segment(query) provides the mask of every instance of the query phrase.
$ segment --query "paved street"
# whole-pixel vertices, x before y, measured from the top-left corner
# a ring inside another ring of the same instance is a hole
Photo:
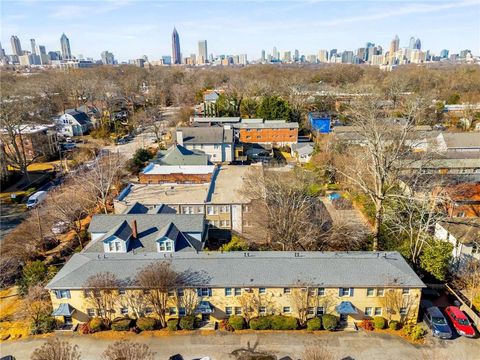
[[[386,360],[399,360],[403,359],[416,360],[441,360],[445,359],[468,360],[478,360],[480,352],[480,339],[472,339],[460,338],[449,341],[429,340],[427,345],[420,346],[411,344],[398,337],[385,334],[358,332],[360,333],[345,332],[316,334],[302,333],[252,333],[236,334],[215,332],[209,335],[177,335],[153,337],[146,335],[127,334],[127,339],[148,344],[157,354],[156,359],[165,360],[171,355],[179,353],[187,360],[198,358],[202,356],[209,356],[214,360],[222,360],[231,359],[230,354],[233,350],[250,347],[260,351],[266,351],[276,355],[278,359],[300,359],[305,346],[312,345],[324,346],[330,350],[337,359],[373,360],[379,359]],[[64,339],[69,339],[73,344],[77,344],[84,360],[96,360],[112,340],[102,339],[93,335],[60,335]],[[28,359],[33,349],[40,346],[45,340],[41,339],[21,340],[1,343],[1,355],[13,354],[17,359]]]
[[[148,132],[144,132],[139,134],[131,141],[125,144],[121,145],[110,145],[105,147],[104,149],[108,150],[113,153],[119,153],[123,155],[128,159],[131,158],[137,149],[147,147],[154,143],[155,137],[153,133]]]

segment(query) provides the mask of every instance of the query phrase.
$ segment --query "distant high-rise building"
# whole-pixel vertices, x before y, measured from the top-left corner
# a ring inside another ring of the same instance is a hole
[[[341,59],[342,63],[348,63],[352,65],[354,56],[353,51],[344,51],[342,54]]]
[[[165,65],[171,65],[172,61],[172,60],[171,56],[167,56],[169,55],[165,56],[162,56],[162,63]]]
[[[6,57],[5,51],[2,47],[0,42],[0,59],[2,59]]]
[[[318,61],[321,62],[328,62],[328,50],[319,50],[318,55]]]
[[[419,50],[421,50],[421,42],[419,38],[415,41],[414,46],[413,48]]]
[[[443,59],[447,59],[449,56],[449,50],[445,49],[443,49],[442,51],[441,49],[440,56]]]
[[[63,33],[60,39],[62,56],[63,60],[72,59],[72,57],[69,40],[65,34]]]
[[[376,49],[375,48],[375,44],[370,42],[367,42],[365,46],[365,56],[363,60],[365,61],[369,61],[371,58],[370,56],[375,54]]]
[[[204,64],[208,62],[207,42],[206,40],[202,40],[198,42],[198,64]]]
[[[247,54],[240,54],[239,57],[238,63],[241,65],[247,65],[248,61],[247,60]]]
[[[37,55],[37,51],[35,39],[30,39],[31,46],[32,52],[33,55]]]
[[[23,55],[23,50],[22,52],[21,44],[19,39],[16,35],[12,35],[11,38],[11,45],[13,54],[19,56]]]
[[[45,65],[49,63],[49,57],[47,54],[45,46],[41,45],[39,45],[38,48],[38,54],[40,58],[41,65]]]
[[[276,61],[280,60],[280,54],[276,47],[273,47],[272,56],[274,61]]]
[[[285,51],[283,57],[283,61],[286,62],[290,62],[292,61],[291,52],[292,51]]]
[[[261,54],[261,62],[265,62],[266,60],[266,54],[264,49],[262,49]]]
[[[297,62],[300,60],[299,50],[297,48],[294,52],[294,61]]]
[[[356,55],[359,60],[364,61],[366,60],[367,55],[366,55],[367,53],[366,48],[358,48],[357,51],[357,55]]]
[[[330,52],[329,59],[332,59],[333,56],[334,58],[337,54],[337,49],[331,49]]]
[[[115,62],[113,53],[112,53],[108,51],[103,51],[101,54],[102,63],[105,65],[113,65]]]
[[[395,35],[395,38],[391,41],[389,50],[390,54],[390,56],[397,51],[398,51],[399,47],[400,40],[399,39],[398,35]]]
[[[175,64],[181,64],[182,62],[180,47],[180,42],[179,35],[175,27],[174,27],[172,35],[172,63]]]
[[[415,44],[416,40],[415,37],[411,37],[409,43],[409,49],[415,49]]]
[[[467,49],[460,51],[459,57],[462,58],[466,58],[468,54],[471,54],[471,50]]]

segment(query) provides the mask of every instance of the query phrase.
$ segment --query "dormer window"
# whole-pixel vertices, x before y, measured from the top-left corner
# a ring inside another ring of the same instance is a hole
[[[173,252],[174,250],[174,241],[168,238],[163,238],[158,241],[158,251],[161,252]]]

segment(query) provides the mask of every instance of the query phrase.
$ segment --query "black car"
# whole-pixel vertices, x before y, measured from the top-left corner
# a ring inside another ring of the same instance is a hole
[[[423,317],[424,321],[427,325],[432,331],[432,335],[443,339],[450,339],[452,336],[452,331],[449,326],[446,319],[443,314],[437,306],[433,306],[426,309]]]

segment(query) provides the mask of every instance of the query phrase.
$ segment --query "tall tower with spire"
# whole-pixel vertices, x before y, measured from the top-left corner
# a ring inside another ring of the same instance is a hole
[[[419,38],[415,41],[414,48],[414,49],[421,50],[421,40]]]
[[[181,58],[180,43],[179,35],[175,27],[174,27],[172,35],[172,63],[175,64],[181,64],[182,60]]]
[[[61,48],[62,54],[63,59],[72,59],[71,51],[70,46],[69,40],[65,34],[63,33],[60,40],[61,44]]]

